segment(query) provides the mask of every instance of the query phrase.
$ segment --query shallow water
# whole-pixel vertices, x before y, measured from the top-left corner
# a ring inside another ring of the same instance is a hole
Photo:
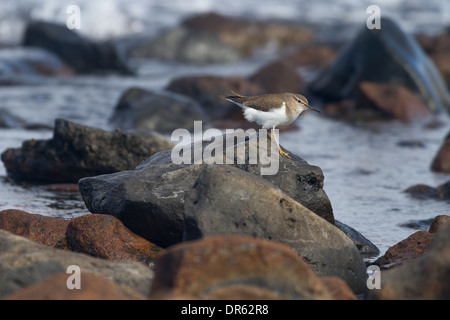
[[[448,131],[449,118],[443,115],[439,120],[444,124],[436,129],[427,129],[424,124],[406,125],[396,121],[364,124],[352,124],[330,119],[318,114],[308,113],[298,118],[299,130],[280,134],[280,143],[287,149],[303,158],[311,164],[322,168],[325,178],[324,188],[331,201],[336,219],[356,229],[378,246],[382,254],[389,247],[410,235],[416,230],[399,226],[412,220],[424,220],[448,212],[448,202],[414,199],[402,192],[409,186],[420,183],[436,186],[448,180],[448,176],[431,172],[429,168],[432,160]],[[189,5],[183,0],[138,2],[117,0],[113,1],[79,1],[82,6],[82,30],[99,39],[130,34],[139,31],[155,33],[162,28],[176,24],[180,18],[193,13],[213,10],[232,15],[295,19],[326,26],[338,24],[344,20],[351,23],[365,21],[367,15],[364,9],[370,4],[378,4],[384,10],[399,18],[404,28],[411,31],[435,32],[450,22],[450,18],[442,11],[447,1],[430,0],[425,7],[419,5],[420,1],[374,1],[326,1],[289,1],[274,0],[261,2],[256,0],[235,2],[225,8],[220,1],[189,1]],[[105,76],[80,76],[69,78],[50,78],[31,76],[21,81],[27,84],[0,87],[0,108],[5,108],[27,122],[52,127],[55,118],[59,117],[82,124],[111,130],[108,120],[121,94],[132,85],[157,90],[161,89],[174,77],[192,74],[249,75],[272,58],[271,52],[262,52],[255,57],[228,65],[191,66],[157,61],[133,61],[132,65],[138,70],[138,77]],[[0,164],[0,209],[14,208],[67,219],[88,213],[79,193],[50,191],[42,186],[14,183],[7,178],[4,166]],[[18,43],[25,22],[31,18],[39,17],[61,22],[66,16],[64,10],[70,1],[17,1],[3,0],[0,5],[0,43]],[[52,134],[51,129],[31,130],[11,128],[0,130],[0,152],[10,147],[19,147],[25,139],[49,139]],[[410,147],[398,145],[404,141],[420,141],[422,146]],[[114,22],[99,17],[106,13]]]

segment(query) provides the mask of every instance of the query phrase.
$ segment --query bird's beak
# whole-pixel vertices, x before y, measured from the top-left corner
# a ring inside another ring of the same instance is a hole
[[[312,107],[308,105],[307,104],[308,109],[312,110],[316,112],[321,113],[319,110]]]

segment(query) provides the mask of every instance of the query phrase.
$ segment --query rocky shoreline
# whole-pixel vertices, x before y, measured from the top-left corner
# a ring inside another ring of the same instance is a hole
[[[426,120],[448,110],[448,93],[442,89],[448,79],[448,66],[443,58],[449,34],[434,38],[418,37],[418,44],[390,21],[384,21],[387,31],[380,32],[363,30],[349,45],[341,50],[314,42],[312,34],[302,26],[238,20],[210,14],[189,18],[176,28],[139,44],[129,52],[130,57],[166,59],[196,64],[231,61],[249,56],[257,49],[275,42],[282,53],[285,48],[296,48],[247,77],[188,76],[172,80],[161,93],[134,87],[123,93],[109,120],[118,130],[107,131],[56,118],[51,140],[25,140],[20,148],[8,148],[0,156],[12,181],[31,181],[81,193],[87,210],[86,214],[69,220],[44,216],[12,208],[0,212],[0,299],[134,299],[317,299],[321,300],[392,299],[450,299],[450,286],[447,281],[450,263],[450,217],[437,212],[429,231],[419,231],[394,246],[371,264],[381,268],[381,289],[369,289],[366,258],[379,256],[378,248],[355,229],[335,220],[331,201],[325,192],[322,169],[291,153],[293,158],[279,157],[277,174],[260,175],[266,164],[250,164],[250,148],[255,145],[258,154],[271,152],[261,142],[265,135],[225,134],[218,137],[233,144],[212,153],[206,141],[194,142],[187,149],[192,150],[190,163],[175,164],[172,158],[173,145],[161,136],[181,127],[190,130],[195,120],[201,120],[206,127],[229,128],[250,128],[238,109],[218,100],[217,96],[232,90],[248,95],[285,90],[310,91],[324,100],[323,109],[326,116],[339,121],[382,121],[395,119],[407,123]],[[41,22],[29,25],[23,45],[46,48],[63,61],[49,69],[53,75],[116,72],[129,75],[134,74],[110,44],[98,44],[74,35],[66,29]],[[436,188],[420,185],[404,190],[415,197],[448,200],[447,183]],[[450,144],[448,136],[430,167],[435,172],[448,173]],[[82,290],[70,290],[66,284],[69,265],[80,267],[83,286]],[[55,51],[55,33],[59,41],[72,38],[71,48],[87,59],[72,60],[70,50]],[[296,70],[306,66],[324,70],[313,83],[307,83]],[[4,112],[5,125],[27,126],[25,122]],[[373,63],[381,58],[389,67],[392,74],[378,73]],[[380,56],[367,55],[374,43],[383,49]],[[233,155],[231,164],[214,164],[219,159],[227,159],[230,148]],[[392,47],[390,31],[394,32],[400,48]],[[424,53],[429,55],[444,76],[437,76],[433,62]],[[201,163],[194,161],[196,151],[203,155]],[[253,39],[256,28],[265,36]],[[429,88],[431,83],[434,89],[424,93],[420,88]],[[362,64],[353,73],[355,60]],[[283,78],[276,76],[283,69]]]
[[[368,291],[365,257],[378,254],[378,249],[354,229],[334,219],[330,202],[323,190],[323,175],[320,169],[295,156],[291,159],[280,157],[280,170],[275,176],[260,176],[260,164],[235,165],[237,159],[230,165],[208,164],[208,157],[200,164],[173,164],[170,150],[156,152],[135,168],[79,179],[79,189],[87,207],[92,213],[68,220],[43,216],[13,209],[0,212],[1,243],[0,268],[3,277],[0,297],[6,299],[46,299],[63,297],[69,299],[231,299],[237,296],[247,299],[398,299],[410,297],[399,288],[398,294],[384,293],[384,286],[395,286],[400,279],[390,275],[419,261],[426,265],[436,263],[434,259],[449,259],[445,251],[436,254],[436,248],[446,247],[449,216],[437,216],[429,232],[419,231],[390,249],[372,264],[380,267],[383,277],[389,275],[381,291]],[[59,283],[67,274],[65,268],[72,264],[78,265],[93,283],[86,292],[73,295]],[[75,131],[78,139],[84,141],[79,132],[88,132],[90,136],[110,135],[102,130],[91,128]],[[445,298],[445,288],[435,288],[430,283],[428,297]],[[239,139],[247,158],[253,137]],[[445,273],[446,265],[439,264],[434,272]],[[205,150],[204,142],[191,145]],[[255,141],[258,149],[265,146]],[[111,288],[106,294],[102,288]],[[238,150],[239,143],[231,147]],[[221,265],[232,264],[224,269]]]

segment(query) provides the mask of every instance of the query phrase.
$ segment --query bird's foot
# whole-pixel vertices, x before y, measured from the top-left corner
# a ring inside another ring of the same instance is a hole
[[[282,156],[284,156],[290,159],[291,159],[291,157],[288,153],[284,152],[280,147],[279,149],[279,154]]]

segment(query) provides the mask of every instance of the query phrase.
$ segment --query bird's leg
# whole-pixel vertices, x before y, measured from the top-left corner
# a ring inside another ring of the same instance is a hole
[[[272,134],[275,140],[278,147],[279,153],[280,155],[285,156],[290,159],[291,159],[290,155],[282,150],[276,138],[275,131],[274,132],[275,128],[275,127],[271,130],[272,132]]]
[[[271,140],[271,134],[270,136],[268,132],[266,129],[266,134],[269,139]]]

